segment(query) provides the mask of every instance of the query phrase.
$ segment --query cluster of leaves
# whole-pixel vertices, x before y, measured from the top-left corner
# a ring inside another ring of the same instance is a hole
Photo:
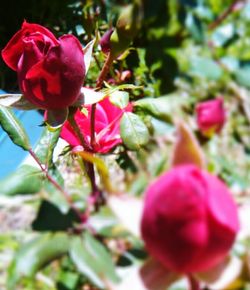
[[[231,188],[240,204],[246,204],[249,195],[250,173],[250,122],[249,37],[250,5],[242,1],[189,0],[169,1],[154,0],[144,2],[140,30],[134,39],[133,44],[111,67],[104,92],[114,92],[113,100],[119,108],[126,106],[128,100],[133,101],[134,113],[125,113],[121,122],[121,134],[124,144],[108,155],[73,154],[66,148],[55,162],[52,155],[59,139],[60,129],[52,130],[46,127],[37,145],[32,150],[27,134],[9,108],[0,106],[0,124],[16,145],[31,153],[43,168],[39,168],[29,165],[22,165],[11,175],[0,182],[0,196],[11,197],[25,195],[37,214],[30,228],[23,234],[3,235],[0,245],[2,251],[11,250],[13,255],[8,267],[7,288],[12,289],[65,289],[69,290],[84,289],[118,289],[112,287],[140,265],[146,257],[135,220],[140,213],[141,197],[148,184],[157,176],[169,168],[173,158],[172,153],[176,139],[175,120],[183,120],[191,127],[200,143],[205,154],[209,170],[224,179]],[[95,1],[89,0],[72,3],[67,7],[74,17],[60,22],[58,34],[74,32],[85,46],[90,40],[103,34],[115,22],[124,5],[132,1]],[[221,135],[207,140],[197,132],[193,107],[199,101],[213,98],[222,94],[227,106],[227,123]],[[246,249],[250,241],[249,235],[237,243],[236,252],[244,265],[219,289],[249,289],[249,263],[245,262],[248,253]],[[84,172],[84,161],[94,164],[99,178],[99,184],[106,196],[107,203],[96,210],[92,209],[87,223],[82,221],[87,217],[77,215],[89,211],[89,195],[91,191],[91,184]],[[94,48],[92,61],[85,81],[88,86],[94,87],[105,58],[97,44]],[[146,289],[164,289],[165,282],[158,278],[164,275],[167,280],[176,280],[161,269],[152,281],[146,281]],[[148,271],[153,271],[155,266],[149,263],[140,268],[141,276],[146,280]],[[124,70],[129,70],[133,73],[126,84],[120,77]],[[127,200],[113,199],[113,192],[127,193]],[[181,283],[170,289],[186,289]],[[55,28],[55,16],[48,25]],[[67,5],[60,1],[60,6]]]

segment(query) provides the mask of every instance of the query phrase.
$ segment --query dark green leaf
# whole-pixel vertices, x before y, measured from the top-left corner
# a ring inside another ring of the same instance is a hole
[[[48,129],[49,128],[45,127],[41,137],[34,151],[36,155],[42,164],[43,164],[48,168],[50,167],[52,162],[53,152],[59,138],[60,134],[60,129],[53,131],[48,130]]]
[[[44,177],[44,174],[38,169],[29,165],[23,165],[17,169],[14,173],[8,176],[4,179],[0,181],[0,195],[7,195],[12,196],[10,195],[30,194],[37,193],[41,189]]]
[[[108,278],[114,282],[118,282],[120,280],[116,274],[112,259],[110,255],[104,246],[90,235],[90,234],[86,232],[83,237],[84,238],[76,237],[74,238],[71,244],[70,251],[70,256],[80,272],[85,275],[88,279],[98,287],[103,289],[106,288],[101,278]]]
[[[129,113],[124,113],[120,125],[121,132],[121,136],[125,145],[130,149],[132,150],[136,150],[140,149],[143,145],[147,144],[149,140],[149,134],[148,130],[146,126],[140,118],[140,117],[135,114],[128,112]]]
[[[4,107],[0,105],[0,125],[1,125],[3,129],[9,136],[13,142],[15,144],[19,146],[25,150],[29,150],[30,146],[28,137],[23,127],[12,111],[12,110],[6,107]]]
[[[32,228],[37,231],[61,231],[66,230],[70,228],[72,228],[74,223],[79,222],[79,220],[77,216],[74,211],[70,210],[67,214],[63,214],[56,206],[45,200],[41,204],[36,218],[32,224]]]
[[[16,285],[22,277],[34,277],[35,274],[46,265],[52,261],[67,253],[69,246],[69,238],[66,234],[62,233],[53,234],[50,233],[46,234],[40,235],[34,239],[26,243],[19,249],[14,258],[11,264],[9,269],[8,284],[8,289],[13,290],[17,289]]]
[[[197,42],[202,42],[204,37],[204,35],[201,23],[199,19],[191,13],[188,13],[186,20],[186,26],[189,31],[193,37]]]

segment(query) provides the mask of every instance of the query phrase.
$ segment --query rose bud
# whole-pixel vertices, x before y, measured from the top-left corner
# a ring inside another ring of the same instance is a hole
[[[105,33],[101,38],[99,43],[100,43],[101,48],[102,52],[106,54],[109,53],[110,49],[110,38],[114,30],[115,29],[111,28],[109,30],[105,32]]]
[[[94,148],[92,148],[93,152],[103,153],[107,153],[114,147],[122,142],[120,135],[120,121],[124,112],[132,112],[132,106],[130,103],[125,109],[121,109],[111,103],[108,97],[96,104],[95,119],[95,141]],[[82,106],[82,110],[78,110],[74,116],[74,118],[79,127],[82,134],[85,138],[85,140],[88,146],[91,147],[91,105]],[[61,137],[66,141],[73,147],[80,145],[82,145],[78,137],[68,121],[67,121],[62,128]]]
[[[216,177],[204,171],[193,165],[182,165],[175,168],[159,177],[147,190],[141,224],[141,231],[146,247],[151,255],[164,265],[168,269],[178,273],[188,274],[194,272],[204,271],[218,264],[223,260],[230,250],[234,241],[239,228],[239,223],[237,213],[237,208],[226,185]]]
[[[216,99],[207,101],[197,104],[196,108],[197,120],[198,126],[203,135],[208,137],[212,136],[215,132],[219,133],[223,127],[224,124],[226,119],[226,115],[223,104],[223,100],[222,98],[218,98]]]
[[[8,66],[15,71],[17,71],[19,84],[20,89],[26,98],[33,104],[39,108],[51,110],[65,108],[74,103],[78,97],[85,75],[85,69],[82,46],[78,40],[72,35],[64,35],[58,39],[46,28],[37,24],[31,24],[24,21],[21,29],[15,34],[2,51],[2,55],[3,59]]]

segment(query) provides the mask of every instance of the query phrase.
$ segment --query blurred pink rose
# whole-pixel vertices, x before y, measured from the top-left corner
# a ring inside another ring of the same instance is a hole
[[[219,133],[221,130],[224,124],[226,119],[226,115],[225,110],[223,104],[223,100],[222,98],[218,98],[216,99],[207,101],[197,104],[196,109],[198,127],[204,135],[209,137],[210,136],[214,133]]]
[[[41,25],[28,23],[25,20],[22,27],[11,39],[2,51],[2,57],[6,64],[12,69],[17,72],[18,76],[19,86],[22,92],[31,103],[42,109],[63,109],[73,104],[79,95],[80,91],[85,75],[84,57],[82,47],[78,39],[71,35],[63,35],[58,39],[47,29]]]
[[[230,250],[234,241],[239,228],[239,224],[237,212],[237,208],[228,189],[223,182],[216,177],[200,169],[193,165],[183,165],[175,168],[159,177],[147,190],[141,226],[142,236],[149,253],[169,269],[176,272],[183,273],[197,272],[206,270],[214,266],[223,260]]]
[[[111,103],[107,96],[105,99],[96,104],[95,121],[95,139],[96,143],[93,149],[92,147],[93,152],[104,153],[108,152],[115,146],[123,142],[122,141],[120,135],[120,121],[122,116],[124,112],[132,112],[132,104],[128,104],[127,108],[121,109]],[[84,106],[82,111],[78,109],[74,117],[77,123],[89,146],[90,146],[91,134],[91,107],[90,105]],[[81,145],[81,144],[78,138],[68,121],[64,125],[61,133],[61,137],[69,143],[70,145],[75,146]],[[86,109],[86,112],[83,110]]]

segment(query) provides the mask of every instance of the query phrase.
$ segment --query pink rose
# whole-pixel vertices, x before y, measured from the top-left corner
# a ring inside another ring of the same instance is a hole
[[[193,165],[183,165],[175,168],[159,177],[148,189],[146,193],[145,205],[141,225],[142,236],[149,253],[169,269],[176,272],[183,273],[197,272],[206,270],[222,261],[229,251],[234,241],[239,228],[239,223],[237,213],[237,208],[226,185],[216,177],[200,169]]]
[[[216,99],[207,101],[197,104],[196,109],[198,127],[205,136],[211,136],[214,132],[219,133],[221,130],[224,124],[226,119],[226,115],[223,104],[223,100],[222,98],[218,98]]]
[[[21,90],[27,99],[33,104],[42,109],[61,109],[73,104],[76,100],[79,94],[85,75],[85,68],[82,48],[80,42],[72,35],[64,35],[58,39],[46,28],[37,24],[31,24],[24,21],[21,29],[15,34],[2,51],[2,55],[3,59],[10,68],[17,71],[19,84]]]
[[[120,135],[120,121],[122,116],[125,111],[128,112],[132,111],[132,106],[130,103],[125,109],[121,109],[114,105],[110,101],[108,97],[96,104],[95,121],[95,139],[96,143],[93,149],[92,147],[93,152],[106,153],[110,151],[113,147],[123,142],[122,141]],[[74,117],[76,122],[80,128],[81,132],[85,138],[90,147],[91,133],[91,107],[92,106],[88,105],[77,111]],[[68,121],[64,125],[61,133],[61,137],[65,140],[72,146],[76,146],[81,145],[81,143]],[[83,110],[86,109],[86,112]]]

